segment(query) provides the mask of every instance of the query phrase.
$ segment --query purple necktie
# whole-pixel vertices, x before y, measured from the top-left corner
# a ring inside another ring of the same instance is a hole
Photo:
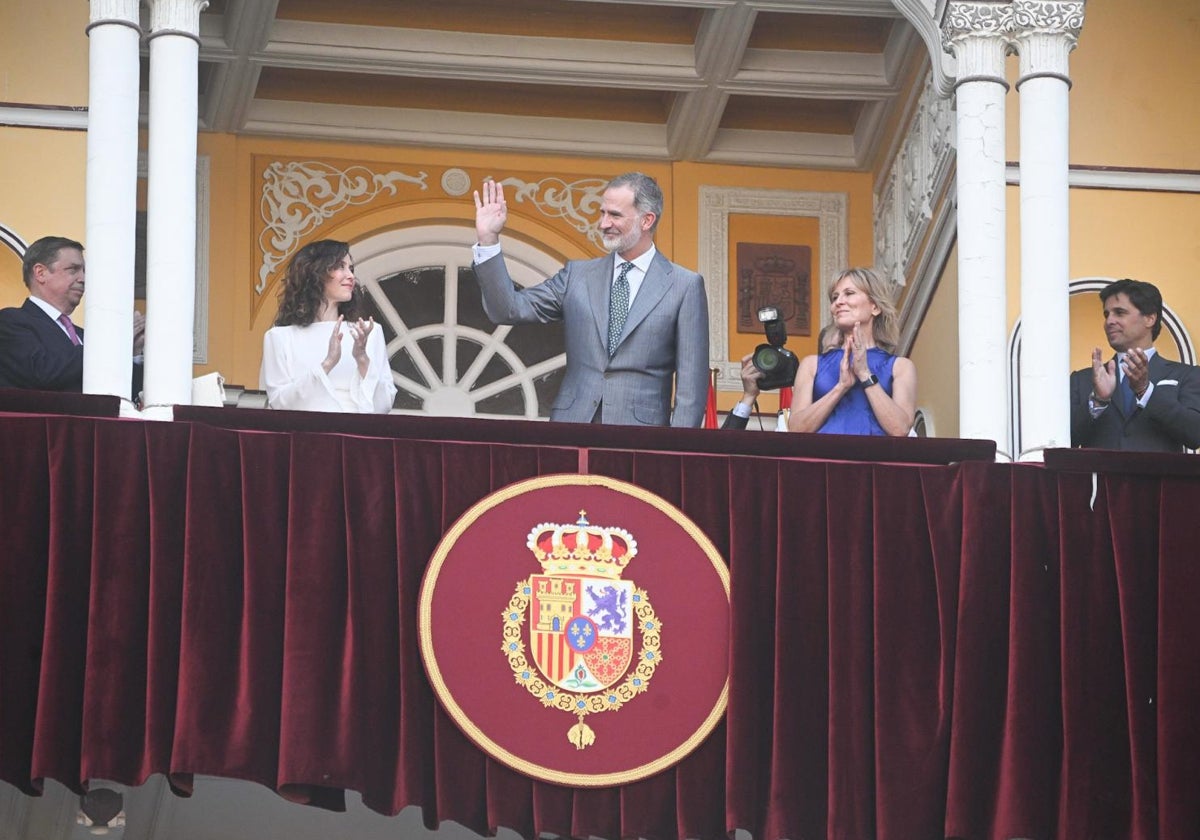
[[[75,327],[67,314],[61,314],[58,319],[65,329],[70,339],[74,345],[78,346],[82,344]]]

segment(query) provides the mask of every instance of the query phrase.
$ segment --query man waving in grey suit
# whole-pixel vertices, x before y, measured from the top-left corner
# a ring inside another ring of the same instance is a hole
[[[502,184],[488,179],[475,194],[477,243],[474,247],[474,272],[481,286],[484,311],[494,323],[507,325],[563,321],[566,335],[566,373],[550,413],[550,420],[698,428],[704,413],[709,377],[708,309],[703,277],[669,261],[655,248],[653,236],[664,206],[662,192],[655,180],[641,173],[628,173],[610,181],[603,194],[599,232],[610,255],[586,261],[569,261],[555,276],[529,288],[516,288],[507,271],[498,238],[508,218]],[[670,405],[674,385],[674,410]]]

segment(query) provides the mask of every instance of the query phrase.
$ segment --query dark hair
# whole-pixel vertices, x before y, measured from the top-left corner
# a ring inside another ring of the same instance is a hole
[[[314,322],[324,301],[324,284],[330,273],[349,253],[348,243],[327,239],[312,242],[300,249],[289,262],[285,277],[279,291],[279,307],[274,326],[298,325],[303,327]],[[337,311],[348,320],[357,317],[363,305],[363,291],[356,283],[351,300],[340,304]]]
[[[77,241],[65,237],[55,236],[49,236],[38,239],[29,245],[22,259],[22,271],[23,281],[27,288],[32,288],[33,273],[36,265],[52,266],[58,258],[59,252],[65,248],[77,249],[82,252],[84,248],[82,244]]]
[[[1161,332],[1163,304],[1162,296],[1157,287],[1150,283],[1127,278],[1115,281],[1104,287],[1098,294],[1103,304],[1118,294],[1124,293],[1132,305],[1144,316],[1155,315],[1156,319],[1152,327],[1152,340],[1156,340]]]
[[[630,172],[615,177],[606,185],[606,190],[618,187],[627,187],[632,190],[634,207],[641,214],[652,213],[656,216],[650,233],[655,231],[661,218],[664,201],[662,190],[653,178],[640,172]]]

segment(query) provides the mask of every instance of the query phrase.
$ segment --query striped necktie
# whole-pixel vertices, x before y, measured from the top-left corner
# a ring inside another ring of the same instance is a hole
[[[631,262],[623,262],[620,267],[620,271],[612,286],[610,294],[610,314],[608,334],[608,348],[610,357],[614,354],[622,333],[628,314],[630,303],[630,285],[627,277],[628,273],[635,265]]]

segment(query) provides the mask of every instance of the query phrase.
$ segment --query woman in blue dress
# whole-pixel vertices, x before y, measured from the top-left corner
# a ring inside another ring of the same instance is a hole
[[[789,431],[871,435],[907,436],[914,422],[916,402],[916,370],[910,359],[893,355],[898,338],[898,317],[890,286],[871,269],[855,268],[841,273],[830,293],[833,335],[819,354],[802,358],[796,376],[788,425]]]

